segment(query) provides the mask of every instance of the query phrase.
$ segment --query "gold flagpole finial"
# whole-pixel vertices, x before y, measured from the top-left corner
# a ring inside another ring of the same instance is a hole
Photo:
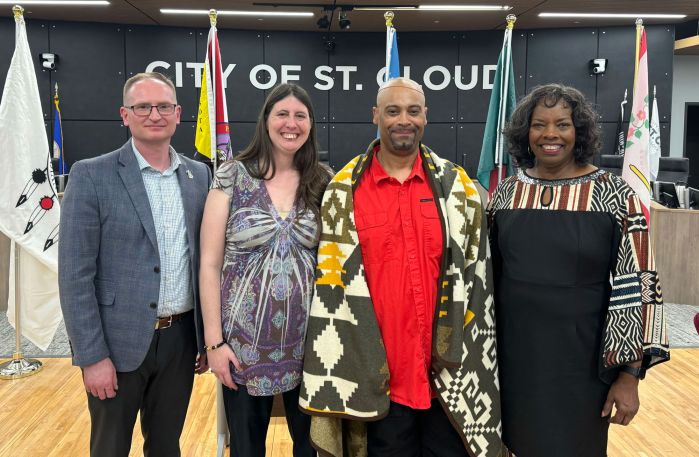
[[[384,18],[386,22],[386,28],[393,27],[393,20],[395,15],[394,15],[393,11],[388,11],[384,13]]]
[[[512,30],[517,19],[515,14],[510,14],[506,16],[507,26],[508,29]]]
[[[639,19],[636,19],[635,23],[637,27],[643,26],[643,19],[641,18],[637,18]]]
[[[22,6],[18,5],[14,5],[12,9],[14,16],[14,17],[16,20],[22,18],[23,18],[24,9]]]
[[[217,23],[217,11],[214,9],[210,9],[209,12],[210,23],[212,27],[215,27]]]

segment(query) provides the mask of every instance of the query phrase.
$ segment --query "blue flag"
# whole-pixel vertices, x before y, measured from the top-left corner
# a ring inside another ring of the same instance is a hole
[[[388,32],[387,37],[387,76],[385,76],[384,81],[387,81],[394,78],[400,77],[400,69],[396,30],[391,27]]]
[[[56,92],[54,96],[54,117],[53,140],[53,158],[58,160],[58,175],[66,175],[68,171],[65,161],[63,152],[62,131],[62,126],[58,95],[57,84],[56,85]]]

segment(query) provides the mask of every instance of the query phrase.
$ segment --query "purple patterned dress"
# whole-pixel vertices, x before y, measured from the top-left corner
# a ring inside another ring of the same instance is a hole
[[[307,210],[297,218],[298,201],[284,219],[276,211],[263,181],[252,177],[241,162],[234,160],[223,163],[217,170],[213,186],[223,190],[230,198],[229,216],[226,228],[226,241],[221,280],[221,313],[224,338],[231,346],[244,369],[239,373],[232,369],[234,383],[246,386],[249,394],[255,396],[270,396],[291,390],[300,385],[304,352],[304,342],[316,264],[317,236],[317,224],[311,211]]]

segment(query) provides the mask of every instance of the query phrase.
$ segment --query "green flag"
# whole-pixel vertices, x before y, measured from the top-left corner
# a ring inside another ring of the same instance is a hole
[[[510,44],[511,30],[508,28],[501,53],[499,57],[493,85],[477,174],[477,178],[481,185],[488,190],[491,195],[498,184],[498,164],[496,164],[496,156],[499,145],[501,153],[499,165],[503,166],[501,178],[511,175],[513,171],[509,156],[501,132],[505,124],[510,118],[516,103],[515,87]],[[507,69],[508,75],[506,80],[502,77]],[[504,63],[508,64],[506,69]]]

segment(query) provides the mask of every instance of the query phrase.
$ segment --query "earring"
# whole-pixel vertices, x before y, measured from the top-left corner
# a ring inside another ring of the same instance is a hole
[[[532,157],[534,157],[534,155],[532,151],[531,150],[530,146],[528,145],[527,147],[528,155]]]

